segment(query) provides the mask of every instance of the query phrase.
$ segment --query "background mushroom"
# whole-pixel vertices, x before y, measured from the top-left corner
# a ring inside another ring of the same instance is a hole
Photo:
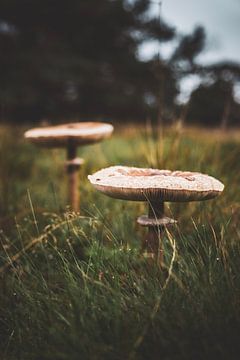
[[[68,176],[69,188],[69,200],[72,210],[77,211],[79,210],[78,174],[78,171],[84,160],[77,157],[77,147],[94,143],[99,142],[106,138],[110,137],[113,131],[113,127],[111,124],[98,122],[84,122],[80,123],[72,123],[61,125],[39,128],[35,128],[27,131],[24,135],[27,140],[38,145],[52,148],[59,147],[65,147],[67,150],[67,155],[66,168]]]
[[[111,197],[119,199],[148,202],[149,210],[147,215],[140,216],[137,220],[138,224],[148,227],[148,233],[143,242],[143,250],[151,257],[157,257],[160,263],[162,263],[163,253],[160,242],[162,232],[167,226],[176,222],[175,220],[169,218],[164,215],[164,202],[185,202],[206,200],[214,198],[223,191],[224,185],[216,179],[210,176],[196,172],[176,171],[118,166],[113,166],[99,171],[92,175],[87,176],[96,189]]]

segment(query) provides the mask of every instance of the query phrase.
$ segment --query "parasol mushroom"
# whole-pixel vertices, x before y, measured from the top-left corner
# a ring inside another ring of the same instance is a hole
[[[106,138],[110,137],[113,131],[113,127],[111,124],[98,122],[83,122],[81,123],[71,123],[62,125],[52,126],[40,128],[36,128],[26,131],[24,135],[27,140],[37,145],[53,148],[64,147],[67,149],[67,155],[66,168],[68,176],[69,188],[69,203],[70,203],[73,211],[79,211],[78,177],[78,171],[84,161],[77,157],[77,147],[94,143],[99,142]]]
[[[210,176],[196,172],[163,170],[148,168],[142,168],[119,166],[113,166],[99,171],[87,177],[96,189],[111,197],[119,199],[137,201],[147,201],[149,208],[148,215],[138,216],[137,223],[148,228],[148,233],[146,238],[143,242],[143,249],[149,257],[156,257],[162,265],[163,257],[163,253],[160,242],[163,230],[168,226],[177,222],[165,216],[164,213],[164,202],[185,202],[206,200],[211,199],[219,195],[224,190],[224,185],[216,179]]]

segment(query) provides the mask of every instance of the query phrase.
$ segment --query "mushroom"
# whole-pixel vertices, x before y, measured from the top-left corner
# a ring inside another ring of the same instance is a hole
[[[106,138],[110,137],[113,131],[113,127],[111,124],[98,122],[83,122],[81,123],[72,123],[47,127],[30,129],[31,130],[26,131],[24,135],[27,140],[37,145],[53,148],[65,147],[67,150],[67,155],[66,168],[68,176],[69,190],[69,200],[72,210],[79,211],[78,175],[78,171],[84,161],[84,160],[77,157],[77,147],[94,143],[99,142]]]
[[[142,248],[148,257],[157,258],[161,265],[163,261],[163,251],[160,243],[163,231],[168,226],[177,222],[164,215],[164,202],[185,202],[206,200],[211,199],[219,195],[224,190],[224,185],[216,179],[210,176],[196,172],[163,170],[148,168],[142,168],[119,166],[113,166],[108,168],[103,169],[88,177],[93,186],[98,190],[111,197],[119,199],[137,201],[143,201],[148,202],[148,215],[138,216],[137,223],[142,226],[148,227],[148,233],[143,242]]]

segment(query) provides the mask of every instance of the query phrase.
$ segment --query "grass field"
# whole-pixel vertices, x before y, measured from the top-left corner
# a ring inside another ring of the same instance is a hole
[[[81,216],[70,212],[67,206],[64,166],[64,151],[40,149],[23,141],[23,128],[1,126],[0,131],[0,305],[0,360],[31,359],[45,360],[110,359],[159,359],[163,360],[208,359],[240,359],[240,231],[239,227],[240,207],[240,131],[232,131],[224,134],[216,130],[186,129],[178,125],[164,130],[160,137],[157,131],[150,128],[118,128],[111,139],[99,144],[79,149],[79,155],[87,160],[80,174]],[[178,224],[167,232],[163,240],[165,254],[164,271],[140,257],[140,246],[145,230],[136,226],[135,219],[146,212],[146,204],[111,199],[95,191],[87,180],[87,175],[103,167],[117,164],[204,172],[214,176],[225,184],[225,190],[219,198],[201,203],[173,204],[167,205],[167,213],[178,220]]]

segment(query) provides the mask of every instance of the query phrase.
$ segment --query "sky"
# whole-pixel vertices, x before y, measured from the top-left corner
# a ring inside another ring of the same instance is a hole
[[[213,63],[222,60],[233,60],[240,63],[240,0],[202,0],[198,1],[194,0],[162,0],[161,11],[161,15],[164,20],[175,27],[178,33],[186,34],[191,32],[196,25],[203,25],[206,31],[207,37],[207,42],[205,50],[198,58],[199,62],[207,64]],[[195,75],[181,82],[181,93],[179,99],[180,103],[187,100],[191,91],[198,86],[199,80]],[[140,50],[139,54],[142,59],[148,59],[158,51],[157,43],[152,42],[144,45]],[[160,52],[164,58],[167,58],[175,46],[174,42],[160,45]],[[157,16],[159,9],[158,0],[153,0],[151,13]],[[236,88],[236,97],[240,99],[240,89]]]

